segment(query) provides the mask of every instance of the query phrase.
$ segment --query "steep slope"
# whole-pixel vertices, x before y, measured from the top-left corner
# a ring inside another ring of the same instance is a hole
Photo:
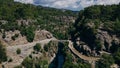
[[[120,47],[120,17],[119,10],[120,12],[120,3],[119,5],[103,6],[93,6],[86,8],[83,10],[79,12],[79,16],[74,25],[74,28],[71,30],[70,35],[71,33],[71,38],[74,43],[74,47],[81,53],[88,56],[99,56],[104,55],[104,53],[110,56],[106,56],[106,55],[100,58],[106,58],[106,62],[107,63],[101,62],[103,60],[101,60],[98,62],[103,64],[99,65],[101,64],[98,64],[99,68],[101,65],[106,65],[101,68],[106,67],[110,67],[110,64],[117,63],[119,65],[118,61],[120,61],[118,58],[119,56],[120,57],[118,54]],[[110,61],[107,60],[108,58],[112,58],[112,60]],[[113,58],[115,57],[112,55],[116,55],[117,57],[117,58]],[[109,63],[108,64],[108,65],[105,64]]]
[[[43,30],[44,29],[52,33],[56,38],[63,39],[68,39],[68,34],[67,34],[70,29],[70,27],[73,23],[77,14],[78,13],[71,12],[73,11],[66,10],[62,10],[51,8],[44,7],[32,5],[33,4],[23,4],[16,2],[15,2],[12,0],[9,1],[5,0],[6,1],[1,1],[0,8],[0,32],[3,34],[8,31],[12,31],[19,30],[22,35],[28,36],[29,34],[27,33],[31,32],[31,40],[33,40],[34,35],[33,31],[41,29],[39,30]],[[27,30],[29,31],[27,32],[26,32]],[[31,29],[29,30],[27,29]]]

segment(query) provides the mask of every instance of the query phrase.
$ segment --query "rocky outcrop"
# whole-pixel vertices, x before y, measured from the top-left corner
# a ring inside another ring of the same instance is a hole
[[[3,33],[0,33],[0,40],[7,44],[11,45],[9,46],[20,45],[29,43],[26,38],[26,36],[22,36],[19,30],[14,30],[16,31],[7,31],[6,30],[5,35],[7,37],[3,38],[2,39]],[[53,37],[51,33],[45,30],[39,30],[35,31],[35,36],[33,41],[38,41],[46,39],[49,39]],[[18,36],[14,38],[14,39],[12,38],[16,35]]]
[[[37,41],[42,40],[48,38],[48,39],[53,37],[53,35],[49,32],[45,30],[39,30],[35,31],[35,36],[34,41]]]
[[[101,53],[104,53],[101,51],[105,51],[107,53],[108,52],[112,52],[110,50],[112,46],[115,46],[115,45],[118,46],[120,45],[120,37],[119,37],[115,34],[108,32],[110,31],[104,30],[103,24],[99,25],[99,26],[96,30],[95,27],[96,25],[93,23],[86,23],[88,24],[84,24],[84,26],[85,28],[80,31],[83,33],[83,36],[81,36],[77,35],[79,36],[77,37],[75,42],[73,43],[77,44],[75,46],[78,51],[89,56],[89,55],[96,56],[97,56]],[[93,41],[93,43],[89,44],[88,42],[92,40],[90,39],[89,38],[95,38],[91,41]],[[86,32],[90,32],[88,34],[84,33]],[[90,35],[91,30],[92,32]],[[95,41],[98,40],[98,42]],[[88,35],[89,37],[88,39]],[[82,37],[82,39],[80,38]],[[87,35],[84,35],[85,34]],[[114,45],[113,44],[114,42]]]
[[[25,36],[22,36],[20,33],[20,31],[16,30],[14,32],[10,31],[6,31],[5,34],[5,36],[7,37],[3,38],[3,42],[4,41],[8,44],[12,46],[15,45],[25,44],[28,43]],[[15,34],[19,36],[17,37],[13,40],[12,37],[16,35]]]
[[[56,16],[51,16],[57,20],[61,20],[60,21],[68,23],[75,22],[75,17],[69,16],[58,16],[60,17]]]
[[[35,22],[37,22],[37,20],[33,20],[29,19],[26,20],[20,19],[15,21],[19,24],[17,25],[29,25]]]
[[[102,50],[109,50],[112,44],[111,43],[113,39],[112,38],[108,33],[107,31],[98,30],[98,32],[96,36],[97,39],[100,40],[102,46]]]
[[[5,24],[9,22],[5,20],[0,20],[0,24]]]
[[[92,51],[89,46],[83,42],[79,40],[79,41],[76,41],[77,45],[75,46],[77,50],[83,54],[85,54],[86,53],[86,55],[89,55],[87,53],[91,53]],[[86,52],[88,52],[86,53]]]

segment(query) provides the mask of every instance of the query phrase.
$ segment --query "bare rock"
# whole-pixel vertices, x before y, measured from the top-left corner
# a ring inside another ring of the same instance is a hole
[[[20,33],[20,31],[16,30],[13,32],[11,31],[5,32],[6,36],[6,38],[4,38],[4,41],[10,45],[14,46],[12,45],[18,45],[28,43],[25,36],[22,36]],[[14,36],[16,34],[20,35],[14,40],[12,40],[12,36]]]
[[[83,49],[88,52],[91,53],[91,50],[89,46],[85,45],[83,45]]]
[[[109,49],[111,45],[112,39],[112,38],[108,33],[107,31],[98,30],[98,34],[96,36],[97,39],[99,39],[102,45],[102,49],[104,50],[108,49],[105,47],[107,46],[108,48]]]
[[[118,37],[115,35],[113,35],[112,38],[115,44],[118,45],[120,44],[120,38],[116,38]]]
[[[35,36],[34,41],[37,41],[45,39],[49,39],[53,37],[53,35],[49,32],[45,30],[37,30],[39,31],[35,31]]]

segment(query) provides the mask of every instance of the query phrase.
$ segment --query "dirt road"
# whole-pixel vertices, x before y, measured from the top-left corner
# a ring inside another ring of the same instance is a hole
[[[68,46],[72,52],[80,58],[89,62],[90,64],[91,62],[91,68],[95,68],[95,62],[99,60],[101,58],[91,57],[90,57],[83,55],[79,52],[73,47],[73,43],[70,41],[69,40],[69,45]]]
[[[47,39],[40,41],[38,41],[26,44],[22,45],[8,46],[7,48],[6,46],[7,54],[10,58],[12,58],[13,61],[11,62],[4,62],[3,65],[5,65],[5,68],[14,68],[14,66],[20,65],[24,58],[28,56],[29,56],[29,54],[33,51],[33,47],[36,43],[40,43],[43,48],[43,45],[48,43],[49,41],[54,40],[56,39],[54,38],[50,38],[52,39]],[[21,49],[21,54],[17,55],[19,54],[16,54],[16,51],[18,48]]]

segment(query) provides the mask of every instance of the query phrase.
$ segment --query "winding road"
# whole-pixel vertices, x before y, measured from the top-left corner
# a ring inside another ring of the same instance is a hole
[[[87,61],[91,64],[91,68],[95,68],[95,62],[99,60],[101,58],[94,57],[90,57],[83,55],[79,52],[73,47],[73,44],[70,40],[68,46],[72,52],[80,58]]]
[[[68,46],[74,54],[81,58],[82,59],[88,61],[98,61],[100,59],[95,57],[90,57],[83,55],[74,48],[72,43],[73,42],[69,41],[69,45]]]
[[[37,43],[41,43],[42,48],[43,46],[43,45],[48,43],[48,42],[52,40],[56,40],[58,39],[52,38],[51,39],[47,39],[43,40],[30,43],[22,45],[9,46],[5,49],[7,49],[7,55],[14,60],[11,62],[6,62],[2,64],[6,67],[4,68],[12,68],[17,65],[20,65],[24,58],[28,56],[29,56],[29,55],[33,50],[33,46]],[[72,52],[73,53],[79,57],[80,58],[89,62],[90,64],[91,62],[91,68],[95,68],[95,62],[99,60],[101,58],[91,57],[90,57],[83,55],[79,52],[73,47],[73,43],[71,41],[67,40],[58,40],[59,41],[68,41],[69,42],[68,46],[69,48]],[[19,47],[21,50],[21,54],[19,55],[16,54],[16,51]]]

